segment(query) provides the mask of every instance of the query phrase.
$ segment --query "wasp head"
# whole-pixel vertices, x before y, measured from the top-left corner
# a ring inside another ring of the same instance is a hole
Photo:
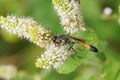
[[[57,38],[57,36],[53,36],[52,39],[52,41],[56,43],[57,41],[58,36]]]

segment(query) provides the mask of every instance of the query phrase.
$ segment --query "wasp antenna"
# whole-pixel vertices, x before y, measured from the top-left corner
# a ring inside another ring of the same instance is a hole
[[[97,53],[98,51],[99,50],[95,47],[91,45],[90,45],[89,49],[92,51]]]
[[[85,39],[81,39],[81,41],[86,42],[86,40]]]

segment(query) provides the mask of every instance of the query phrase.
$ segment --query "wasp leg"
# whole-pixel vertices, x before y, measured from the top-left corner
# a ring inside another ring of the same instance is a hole
[[[77,51],[72,47],[71,49],[75,52],[76,55]]]
[[[76,53],[78,52],[73,48],[73,45],[76,43],[72,42],[68,44],[70,45],[70,46],[68,50],[72,50],[71,49]]]
[[[70,48],[69,46],[69,51],[72,47],[73,49],[73,45],[76,43],[72,42],[69,42]]]

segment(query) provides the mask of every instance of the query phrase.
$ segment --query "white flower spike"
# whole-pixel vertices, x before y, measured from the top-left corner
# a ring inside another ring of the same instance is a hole
[[[60,17],[61,23],[61,24],[64,28],[64,29],[67,33],[71,33],[72,34],[78,31],[79,29],[85,31],[84,23],[83,22],[83,18],[80,12],[79,5],[80,5],[80,1],[78,0],[52,0],[53,5],[56,11]]]
[[[64,62],[66,60],[73,54],[69,52],[65,47],[66,46],[57,46],[51,42],[46,48],[45,52],[41,55],[42,56],[37,59],[35,65],[36,63],[36,67],[50,70],[53,69],[58,69]]]
[[[24,37],[25,38],[39,46],[43,48],[47,47],[46,46],[49,42],[51,38],[51,35],[49,31],[44,29],[42,26],[37,24],[37,22],[35,22],[32,18],[26,17],[18,17],[13,15],[9,15],[6,17],[0,16],[0,27],[3,29],[7,30],[9,33],[14,34],[22,38]]]
[[[15,66],[11,65],[0,65],[0,79],[9,80],[11,80],[16,77],[17,73],[17,70]]]

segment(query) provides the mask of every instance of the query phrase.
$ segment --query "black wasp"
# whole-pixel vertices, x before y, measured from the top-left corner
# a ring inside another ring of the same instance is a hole
[[[73,48],[73,45],[76,43],[80,44],[92,51],[94,52],[98,52],[98,49],[95,47],[86,43],[85,42],[84,40],[70,36],[66,35],[59,35],[57,36],[53,36],[52,40],[55,44],[59,44],[63,43],[63,45],[68,44],[70,45],[69,50],[71,49],[75,51],[76,52]]]

